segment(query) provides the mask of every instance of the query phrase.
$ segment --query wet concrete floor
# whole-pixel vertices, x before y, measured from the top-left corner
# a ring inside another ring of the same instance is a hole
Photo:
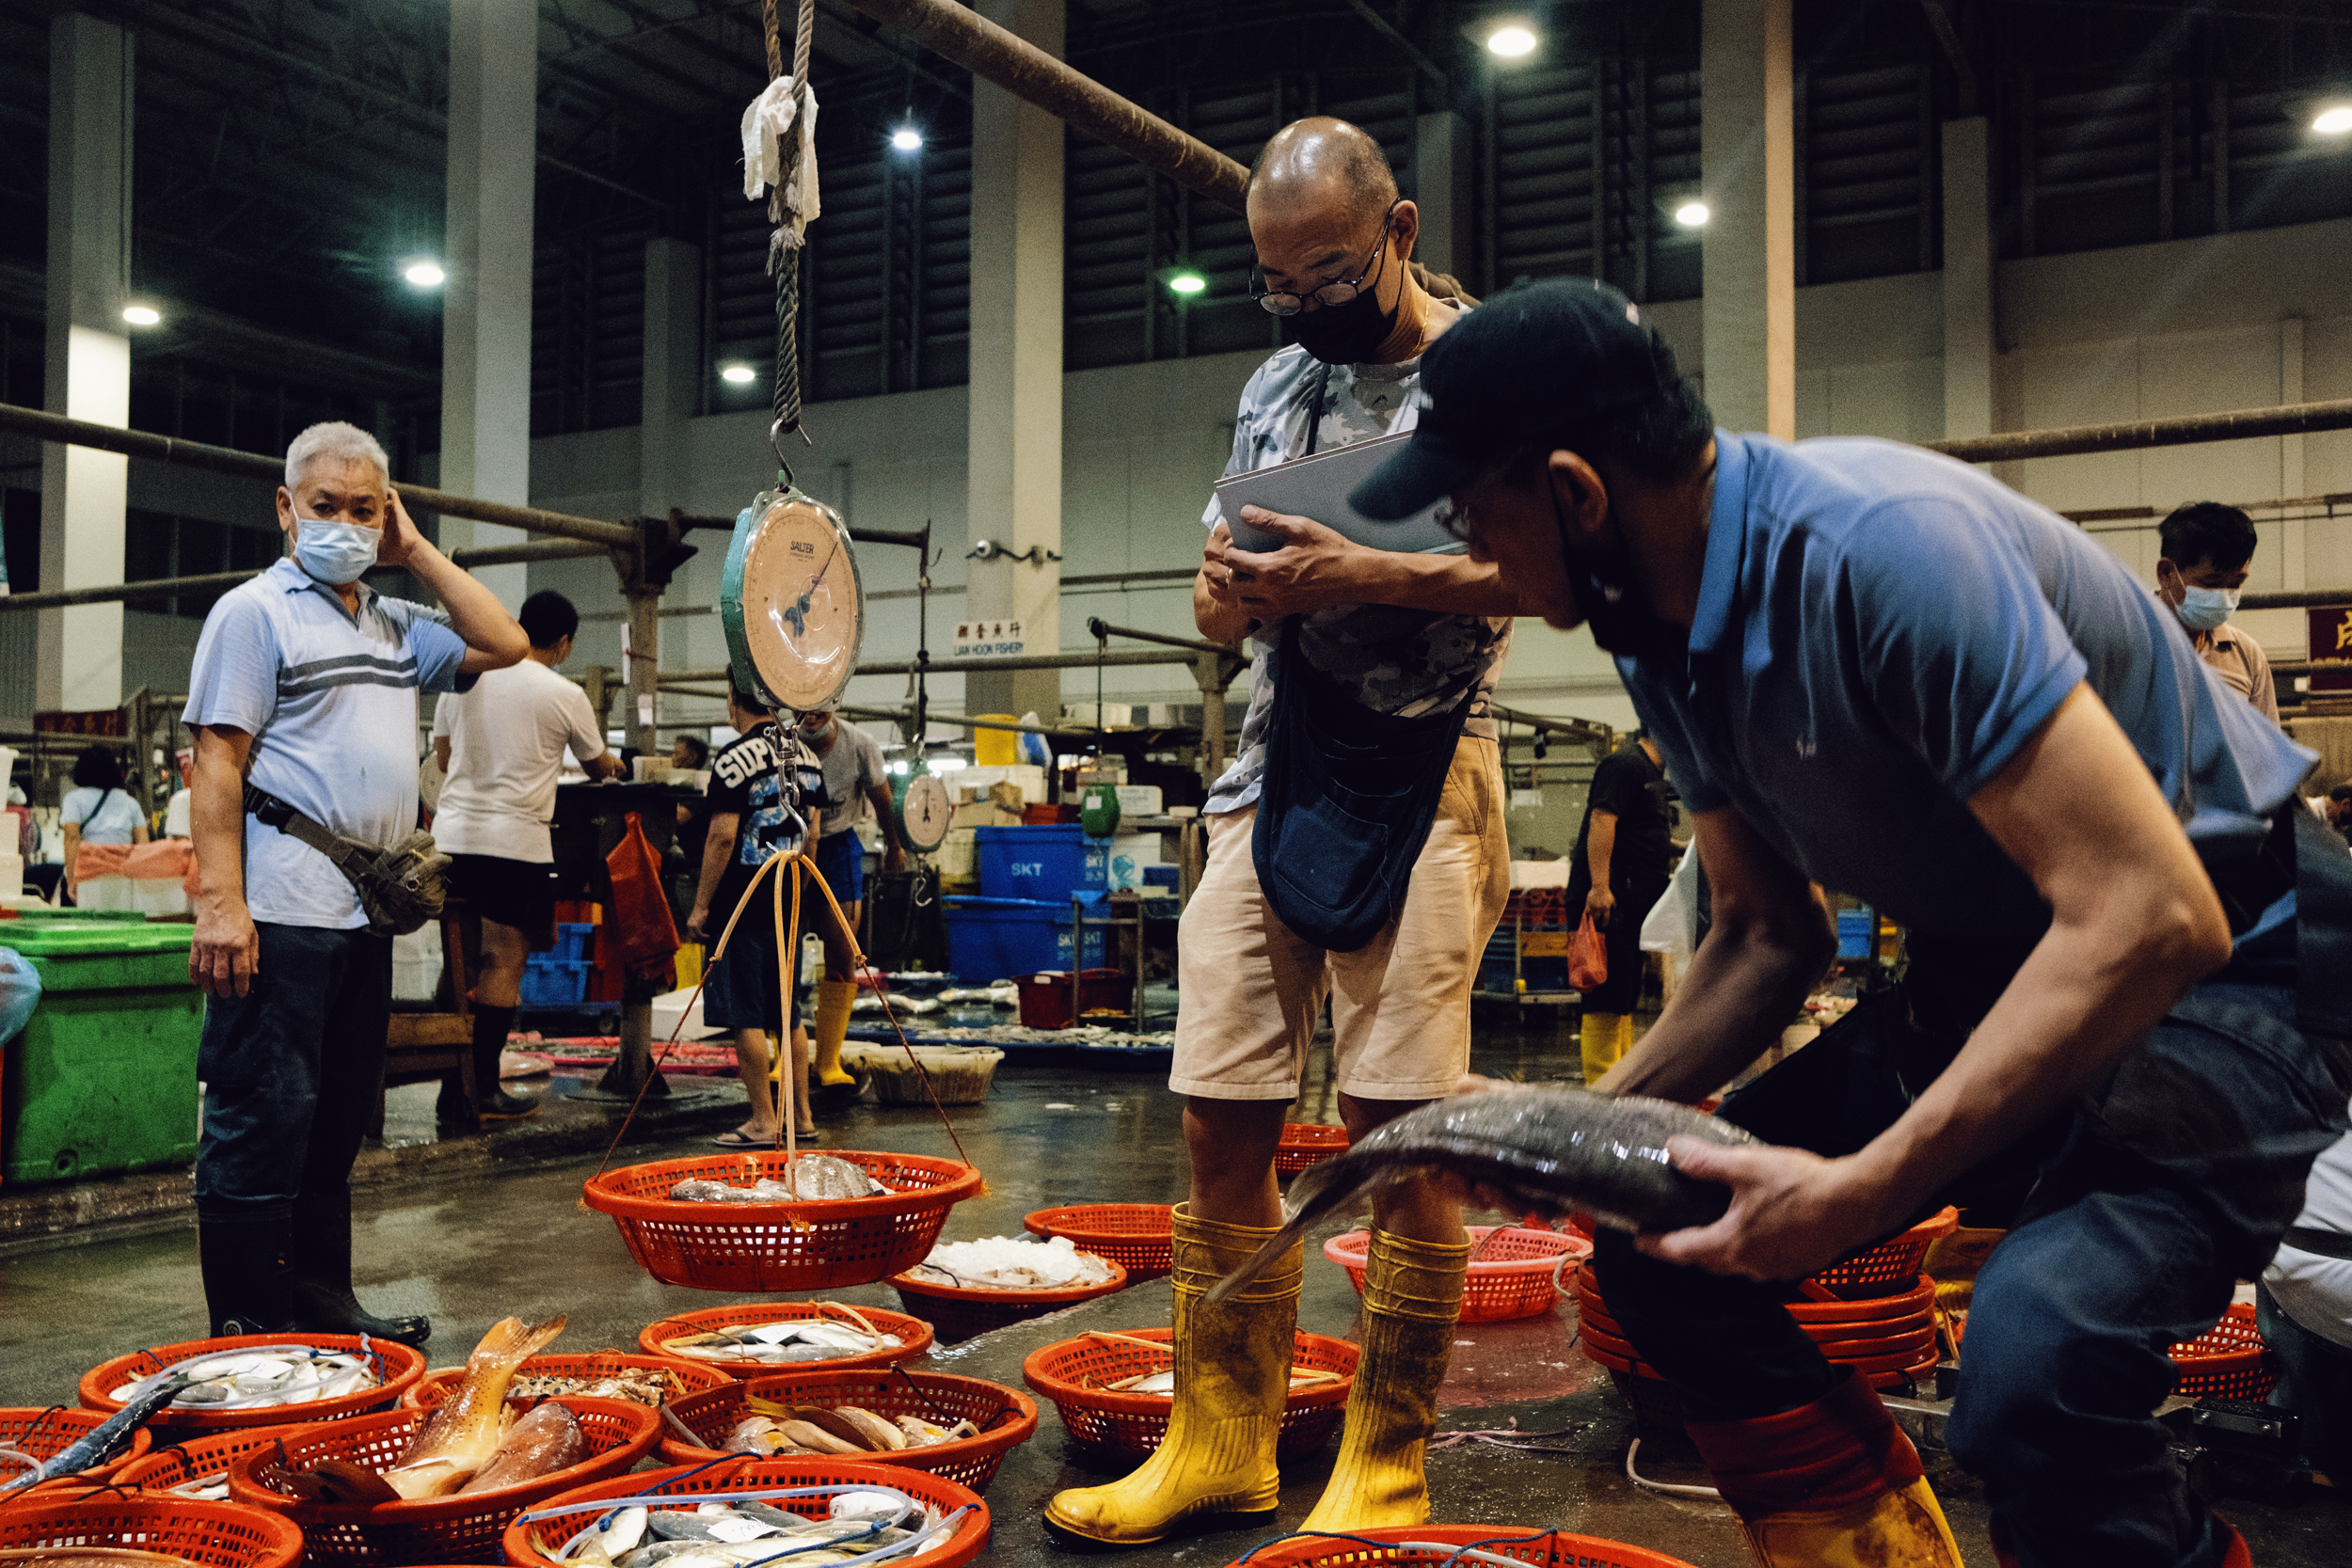
[[[510,1170],[449,1174],[358,1195],[359,1291],[375,1310],[433,1314],[435,1365],[455,1364],[490,1323],[506,1314],[570,1316],[559,1351],[633,1346],[638,1328],[671,1312],[732,1299],[654,1282],[631,1262],[611,1221],[575,1201],[595,1157],[568,1156]],[[1578,1351],[1573,1307],[1565,1304],[1538,1319],[1462,1326],[1440,1402],[1440,1431],[1540,1433],[1547,1451],[1523,1451],[1463,1438],[1428,1457],[1435,1519],[1506,1530],[1559,1527],[1648,1548],[1702,1568],[1737,1568],[1750,1561],[1727,1510],[1714,1501],[1657,1496],[1635,1487],[1623,1471],[1634,1422],[1605,1373]],[[1007,1067],[987,1104],[954,1109],[957,1130],[991,1189],[950,1214],[946,1239],[1020,1233],[1023,1214],[1044,1206],[1089,1201],[1174,1201],[1186,1180],[1175,1098],[1158,1075]],[[191,1232],[107,1236],[0,1259],[0,1406],[72,1402],[76,1376],[93,1363],[134,1348],[200,1337],[205,1326]],[[1047,1537],[1039,1513],[1054,1491],[1114,1478],[1069,1450],[1050,1403],[1034,1438],[1010,1455],[988,1493],[995,1534],[982,1563],[1009,1568],[1077,1557]],[[1123,1331],[1169,1322],[1169,1286],[1160,1279],[1059,1316],[932,1351],[929,1365],[1016,1386],[1028,1351],[1091,1327]],[[2220,1504],[2249,1538],[2262,1568],[2339,1567],[2352,1558],[2352,1502],[2321,1493],[2282,1507],[2233,1496]],[[1482,1025],[1473,1067],[1494,1075],[1551,1080],[1576,1072],[1574,1026],[1511,1020]],[[952,1156],[949,1138],[930,1110],[856,1107],[825,1120],[826,1146]],[[1274,1533],[1274,1529],[1189,1535],[1121,1555],[1134,1568],[1216,1568]],[[1318,1256],[1311,1242],[1300,1325],[1311,1332],[1352,1336],[1358,1305],[1344,1272]],[[1981,1488],[1946,1463],[1932,1476],[1971,1568],[1992,1568]],[[1279,1528],[1294,1528],[1318,1497],[1336,1447],[1284,1470]],[[1701,1484],[1707,1478],[1681,1440],[1650,1435],[1639,1459],[1646,1479]],[[704,1149],[703,1132],[629,1148],[628,1161],[682,1157]],[[1310,1083],[1297,1119],[1338,1121],[1327,1084]],[[862,1305],[899,1306],[887,1286],[815,1292]]]

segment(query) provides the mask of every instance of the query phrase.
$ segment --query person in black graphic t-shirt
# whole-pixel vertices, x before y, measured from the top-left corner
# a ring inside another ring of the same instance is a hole
[[[817,837],[824,795],[821,766],[790,728],[777,724],[767,709],[729,682],[729,719],[740,735],[713,759],[707,794],[710,815],[696,896],[686,926],[689,939],[714,945],[761,867],[778,852],[797,855]],[[770,1041],[789,1042],[793,1030],[793,995],[780,975],[771,896],[765,879],[735,927],[723,958],[711,967],[703,986],[705,1023],[734,1032],[739,1071],[750,1100],[751,1115],[744,1126],[711,1140],[721,1148],[766,1148],[777,1137],[778,1119],[770,1092]],[[795,1052],[800,1122],[807,1122],[806,1061]],[[798,1136],[806,1140],[814,1130],[804,1125]]]

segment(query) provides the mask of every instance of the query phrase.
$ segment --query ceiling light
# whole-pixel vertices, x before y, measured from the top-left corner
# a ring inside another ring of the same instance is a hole
[[[1696,228],[1706,224],[1709,216],[1709,209],[1703,201],[1690,200],[1676,207],[1672,215],[1677,224],[1687,228]]]
[[[1537,37],[1529,27],[1516,23],[1500,25],[1487,35],[1486,41],[1489,52],[1506,58],[1518,58],[1533,53],[1537,46]]]
[[[2323,107],[2314,116],[2311,123],[2312,130],[2322,135],[2335,135],[2352,133],[2352,105],[2338,103]]]
[[[446,279],[444,270],[438,263],[430,260],[419,260],[406,265],[403,275],[407,283],[420,288],[434,288],[442,285]]]
[[[1206,279],[1197,271],[1184,270],[1172,273],[1166,281],[1170,292],[1180,295],[1190,296],[1201,293],[1207,287]]]
[[[133,305],[125,308],[122,312],[122,319],[128,324],[138,326],[153,326],[161,322],[160,313],[152,308],[145,305]]]
[[[903,153],[912,153],[921,150],[925,143],[921,130],[908,124],[894,131],[890,139],[890,144],[894,150]]]
[[[723,381],[736,385],[748,385],[755,379],[755,371],[749,364],[737,363],[724,366],[720,372]]]

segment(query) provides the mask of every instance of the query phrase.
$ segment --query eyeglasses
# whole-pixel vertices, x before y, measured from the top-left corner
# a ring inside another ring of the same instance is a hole
[[[1263,310],[1283,319],[1299,313],[1304,308],[1309,296],[1321,308],[1334,308],[1349,304],[1362,293],[1369,279],[1376,287],[1376,270],[1384,264],[1386,248],[1396,206],[1401,204],[1401,197],[1383,216],[1380,239],[1359,275],[1352,279],[1327,283],[1311,291],[1308,297],[1290,292],[1262,291],[1251,295]],[[1263,279],[1263,268],[1253,266],[1253,283]]]

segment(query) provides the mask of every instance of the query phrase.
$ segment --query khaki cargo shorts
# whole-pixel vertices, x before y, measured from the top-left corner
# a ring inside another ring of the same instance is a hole
[[[1205,870],[1182,918],[1179,939],[1179,1013],[1169,1087],[1182,1094],[1225,1100],[1287,1100],[1295,1098],[1324,1000],[1332,1002],[1336,1087],[1366,1100],[1426,1100],[1449,1094],[1469,1065],[1470,995],[1483,952],[1508,901],[1510,874],[1499,748],[1492,739],[1460,739],[1433,826],[1412,871],[1406,901],[1397,920],[1359,952],[1332,953],[1295,937],[1271,911],[1257,879],[1252,843],[1256,807],[1208,817]]]

